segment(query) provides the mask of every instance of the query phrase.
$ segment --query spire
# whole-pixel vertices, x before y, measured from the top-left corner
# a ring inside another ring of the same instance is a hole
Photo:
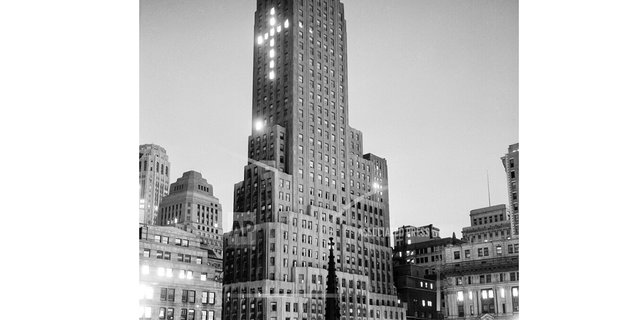
[[[455,232],[453,232],[452,237],[454,239],[456,239],[456,236]]]
[[[340,319],[340,307],[337,300],[337,281],[334,257],[333,250],[334,252],[333,245],[334,247],[333,237],[329,237],[329,255],[328,270],[327,285],[325,309],[325,320],[336,320]]]

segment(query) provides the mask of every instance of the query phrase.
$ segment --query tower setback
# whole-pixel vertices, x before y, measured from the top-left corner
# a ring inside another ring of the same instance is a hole
[[[254,39],[252,117],[252,132],[248,139],[248,163],[244,169],[243,179],[234,187],[233,230],[224,235],[224,319],[323,319],[328,262],[329,238],[334,238],[341,319],[404,319],[404,309],[399,306],[393,281],[392,254],[389,231],[388,172],[386,160],[375,155],[363,153],[363,133],[349,125],[348,109],[347,38],[344,5],[338,0],[315,1],[309,0],[258,0],[255,14]]]

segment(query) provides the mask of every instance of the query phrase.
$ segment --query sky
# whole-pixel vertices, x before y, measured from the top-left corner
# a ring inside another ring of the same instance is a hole
[[[392,231],[403,225],[421,226],[431,224],[440,229],[441,237],[461,236],[461,229],[469,225],[469,211],[491,205],[508,204],[506,175],[500,159],[511,144],[519,142],[518,69],[518,2],[495,0],[470,1],[448,0],[420,1],[345,0],[350,125],[364,133],[364,153],[373,153],[386,159],[389,167],[390,218]],[[253,22],[256,0],[196,0],[192,1],[142,0],[140,4],[140,95],[139,144],[154,143],[166,148],[171,164],[171,181],[175,182],[185,171],[196,170],[214,187],[213,192],[223,206],[223,226],[226,232],[232,227],[233,185],[242,180],[251,125]]]

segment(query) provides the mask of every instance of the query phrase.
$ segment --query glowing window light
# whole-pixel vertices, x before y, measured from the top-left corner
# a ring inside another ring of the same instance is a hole
[[[271,28],[269,33],[272,37],[275,33],[275,32],[274,28]]]
[[[278,25],[276,29],[277,32],[280,33],[282,28],[281,29],[281,25]]]
[[[276,14],[275,13],[275,8],[271,8],[270,13],[272,15]]]
[[[483,290],[482,293],[482,299],[487,299],[487,291]]]
[[[256,129],[257,130],[261,130],[263,127],[263,122],[261,121],[257,121],[255,125]]]
[[[423,307],[427,305],[426,304],[425,300],[422,300],[422,305]]]
[[[264,35],[264,39],[265,41],[269,39],[269,33],[265,33]]]
[[[470,292],[469,290],[468,295],[469,300],[472,300],[473,298],[471,290]]]
[[[274,79],[275,76],[274,71],[270,71],[269,75],[269,79]]]
[[[257,41],[258,44],[262,44],[263,42],[263,38],[262,36],[258,36]]]
[[[271,49],[269,52],[269,57],[273,58],[275,56],[275,52],[274,49]]]
[[[489,298],[494,298],[493,290],[489,290],[488,293]]]
[[[146,287],[147,289],[146,285],[140,284],[139,287],[139,299],[144,299],[144,298],[146,294]]]
[[[144,317],[147,318],[151,318],[151,307],[145,307],[144,312]]]
[[[184,279],[185,277],[185,272],[184,270],[180,270],[179,273],[179,277],[180,279]]]
[[[505,296],[504,292],[504,288],[501,288],[500,291],[501,298],[504,298]]]
[[[286,21],[285,19],[284,26],[286,28],[290,27],[289,26],[289,23],[288,18]]]
[[[206,281],[207,278],[207,274],[206,273],[202,273],[200,279],[202,281]]]
[[[270,18],[269,22],[271,26],[275,25],[275,18]]]
[[[302,28],[303,28],[303,22],[301,21],[299,21],[299,27]]]
[[[145,298],[148,299],[153,299],[153,287],[147,287],[146,290]]]
[[[463,301],[464,297],[463,298],[463,293],[462,291],[458,291],[457,293],[457,297],[458,301]]]
[[[142,273],[146,275],[147,274],[149,274],[149,266],[147,265],[143,265],[142,268]]]
[[[517,287],[513,287],[515,288],[512,288],[512,296],[514,297],[518,297],[519,295],[519,289]]]
[[[193,271],[187,271],[187,279],[193,279]]]
[[[312,34],[313,34],[313,29],[311,26],[309,29],[309,33]]]
[[[271,60],[269,66],[271,67],[269,68],[274,68],[275,63],[273,62],[275,61]]]
[[[270,41],[270,46],[273,47],[275,43],[275,38],[272,38]]]
[[[164,276],[165,274],[165,268],[161,267],[159,267],[157,271],[158,276]]]

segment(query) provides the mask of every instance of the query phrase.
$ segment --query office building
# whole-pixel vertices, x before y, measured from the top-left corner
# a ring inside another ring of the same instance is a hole
[[[170,185],[170,191],[168,195],[163,198],[158,211],[158,225],[165,226],[173,226],[183,230],[200,236],[200,241],[212,248],[217,255],[222,256],[222,238],[223,234],[222,223],[222,208],[218,198],[213,195],[213,186],[206,181],[199,172],[193,171],[183,172],[183,176]]]
[[[442,277],[446,279],[443,286],[443,291],[445,295],[445,314],[448,319],[517,319],[519,312],[519,252],[518,239],[497,239],[492,241],[482,242],[473,242],[447,246],[445,250],[445,264],[441,270]]]
[[[428,274],[426,268],[412,264],[394,266],[394,282],[397,288],[399,301],[406,309],[406,315],[407,319],[438,319],[437,299],[438,295],[436,277],[437,276]]]
[[[364,135],[349,125],[346,24],[343,4],[337,0],[258,0],[255,14],[252,112],[252,132],[247,141],[249,161],[244,170],[242,181],[234,185],[234,230],[224,235],[225,257],[224,299],[225,319],[323,319],[328,257],[328,238],[333,237],[336,244],[336,265],[342,319],[404,319],[404,309],[398,306],[396,289],[393,284],[392,251],[390,242],[386,160],[373,154],[364,154]]]
[[[497,239],[511,238],[511,220],[510,222],[506,206],[503,204],[498,205],[472,210],[470,212],[470,226],[463,228],[462,232],[463,238],[470,242],[476,242],[489,241]]]
[[[509,206],[511,213],[511,217],[512,233],[513,237],[519,237],[519,143],[516,143],[509,146],[507,155],[506,153],[501,159],[507,175],[507,180],[509,196]]]
[[[150,225],[155,225],[157,222],[157,212],[163,197],[169,193],[170,173],[170,163],[165,149],[157,145],[151,144],[145,144],[139,146],[139,223]]]
[[[152,226],[142,224],[139,229],[139,315],[139,319],[192,320],[208,320],[221,319],[222,313],[222,260],[213,256],[213,252],[208,248],[200,246],[200,236],[169,226]]]

